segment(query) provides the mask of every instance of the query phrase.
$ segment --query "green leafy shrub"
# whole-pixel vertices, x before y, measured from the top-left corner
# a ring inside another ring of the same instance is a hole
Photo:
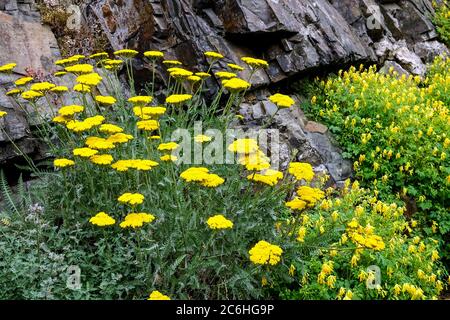
[[[319,88],[311,103],[306,107],[308,112],[328,125],[345,151],[344,156],[354,161],[355,176],[366,186],[370,186],[385,199],[396,197],[406,203],[408,211],[404,213],[410,218],[419,220],[426,234],[438,233],[444,248],[443,253],[448,252],[450,225],[449,205],[450,201],[450,166],[449,151],[450,143],[449,100],[450,86],[449,59],[438,57],[430,68],[430,73],[423,81],[418,77],[399,77],[392,71],[388,74],[377,73],[373,66],[367,70],[353,68],[319,84]]]
[[[442,3],[438,4],[435,1],[433,4],[436,10],[436,12],[433,20],[437,31],[442,40],[450,47],[450,5],[448,1],[444,0]]]

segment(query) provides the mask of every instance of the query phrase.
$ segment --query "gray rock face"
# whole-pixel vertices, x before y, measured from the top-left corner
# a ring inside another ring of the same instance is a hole
[[[269,60],[269,68],[255,73],[252,78],[253,89],[263,89],[264,94],[256,94],[256,101],[242,103],[240,113],[245,117],[245,127],[257,127],[275,113],[276,109],[266,98],[270,93],[264,90],[287,79],[313,73],[317,70],[335,70],[352,64],[367,63],[378,63],[385,71],[392,67],[403,74],[425,75],[425,63],[430,62],[435,56],[449,50],[437,38],[437,34],[431,20],[433,9],[429,0],[201,0],[88,0],[79,5],[83,17],[82,22],[84,28],[107,39],[106,47],[114,50],[129,48],[141,51],[150,50],[164,50],[167,59],[177,59],[183,62],[187,68],[197,71],[206,71],[209,65],[202,52],[209,51],[220,51],[226,58],[213,68],[213,72],[232,62],[241,64],[241,56],[254,56]],[[40,24],[34,0],[0,0],[0,24],[2,32],[0,39],[0,63],[19,61],[18,73],[24,73],[26,66],[44,70],[47,74],[51,72],[51,63],[60,55],[54,37],[48,29]],[[351,174],[350,164],[343,160],[324,126],[308,121],[299,108],[282,111],[275,115],[275,123],[282,133],[284,142],[280,148],[281,165],[287,165],[293,150],[298,150],[297,160],[309,161],[319,168],[326,168],[336,181],[344,179]],[[0,108],[8,110],[9,114],[2,122],[17,141],[27,141],[29,128],[15,108],[14,104],[0,93]],[[138,60],[134,65],[135,79],[141,83],[151,80],[151,71],[146,64]],[[210,96],[217,91],[219,81],[212,77],[206,81]],[[157,83],[164,85],[168,76],[164,68],[159,66],[157,72]],[[0,162],[7,157],[5,137],[0,136]],[[83,53],[84,43],[77,46],[74,39],[73,53]],[[0,78],[0,82],[7,82],[12,80]],[[91,53],[87,47],[85,53]],[[243,74],[244,79],[250,74]]]

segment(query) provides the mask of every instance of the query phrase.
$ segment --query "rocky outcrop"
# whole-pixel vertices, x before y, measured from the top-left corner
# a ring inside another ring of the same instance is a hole
[[[181,60],[187,68],[197,71],[205,71],[209,66],[202,52],[213,50],[223,53],[226,57],[213,71],[223,68],[229,62],[239,63],[242,56],[255,56],[269,60],[269,69],[258,71],[252,78],[253,88],[259,90],[256,100],[243,105],[241,112],[249,115],[246,126],[253,126],[269,115],[270,105],[267,101],[268,88],[282,88],[285,80],[313,74],[321,70],[332,71],[353,64],[378,64],[384,71],[392,67],[404,74],[424,75],[425,64],[431,61],[435,56],[449,50],[439,40],[432,22],[433,8],[430,0],[182,0],[90,0],[84,1],[66,0],[65,4],[74,3],[80,7],[82,30],[91,30],[85,38],[100,36],[107,41],[104,47],[110,51],[125,48],[131,48],[141,51],[153,49],[164,51],[167,58]],[[28,65],[50,73],[51,63],[58,54],[54,39],[48,29],[39,24],[39,16],[35,9],[33,0],[0,0],[0,22],[2,26],[0,53],[0,62],[19,61],[19,73]],[[349,175],[348,164],[339,157],[339,150],[334,147],[330,136],[322,125],[309,122],[305,118],[282,112],[276,116],[276,125],[280,128],[286,128],[286,150],[300,149],[299,159],[303,158],[319,166],[323,164],[337,181]],[[79,36],[69,43],[64,51],[76,53],[88,53],[96,49]],[[151,73],[144,61],[137,59],[134,64],[135,77],[140,84],[150,79]],[[9,126],[15,121],[19,124],[17,139],[26,139],[27,124],[13,114],[6,119]],[[160,85],[167,81],[166,70],[159,65],[157,78]],[[212,77],[208,81],[209,94],[214,94],[218,87],[218,81]],[[2,108],[15,108],[2,98]]]

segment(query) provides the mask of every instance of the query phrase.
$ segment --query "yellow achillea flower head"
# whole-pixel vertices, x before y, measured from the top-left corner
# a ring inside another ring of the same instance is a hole
[[[207,223],[210,229],[216,229],[214,230],[223,229],[231,229],[233,226],[233,222],[225,218],[224,216],[219,214],[220,215],[211,216],[213,217],[208,218]]]
[[[102,81],[102,77],[97,73],[93,72],[95,73],[84,74],[77,77],[76,80],[79,84],[87,85],[88,86],[96,86]]]
[[[132,159],[130,160],[120,160],[111,165],[112,168],[120,172],[125,172],[129,170],[130,169],[134,169],[142,171],[148,171],[152,169],[154,167],[160,165],[156,162],[151,160],[143,159]]]
[[[40,92],[38,92],[30,90],[22,93],[21,96],[22,98],[29,101],[33,101],[41,97],[43,97],[43,94]]]
[[[150,96],[136,96],[128,99],[128,102],[132,103],[134,105],[142,105],[149,104],[152,102],[153,98]]]
[[[177,70],[170,71],[170,76],[177,79],[182,79],[187,78],[193,75],[193,72],[180,68],[172,68],[170,69],[175,69]]]
[[[269,160],[270,160],[262,151],[258,150],[257,152],[249,154],[241,154],[238,160],[240,164],[245,166],[247,170],[252,171],[259,171],[263,170],[268,169],[270,168],[270,164]]]
[[[201,79],[205,79],[211,76],[211,74],[204,72],[199,72],[195,73],[195,76],[197,76],[201,78]]]
[[[134,137],[131,135],[123,133],[115,133],[107,138],[106,140],[110,142],[115,144],[117,143],[119,144],[128,142],[128,141],[133,139]]]
[[[116,103],[117,100],[114,97],[110,96],[103,96],[99,95],[95,97],[95,101],[101,105],[106,106],[110,106]]]
[[[79,132],[83,132],[91,129],[96,126],[100,125],[105,119],[103,116],[97,115],[98,116],[89,117],[85,119],[82,121],[69,121],[66,126],[69,130],[79,133]]]
[[[100,165],[109,165],[113,162],[113,158],[111,155],[107,154],[102,154],[100,155],[94,155],[90,157],[90,161],[95,164]]]
[[[225,57],[221,54],[216,52],[210,51],[206,51],[208,52],[204,52],[204,55],[209,58],[216,59],[222,59]]]
[[[143,203],[145,198],[142,194],[136,193],[123,193],[118,199],[118,201],[125,204],[136,205],[141,204]]]
[[[235,153],[242,154],[250,154],[256,152],[259,148],[256,140],[248,138],[244,138],[246,139],[238,139],[236,140],[228,146],[228,150]]]
[[[244,69],[244,68],[236,64],[230,63],[226,65],[228,66],[228,67],[233,70],[238,71],[243,71]]]
[[[253,68],[257,69],[258,68],[268,68],[269,65],[267,61],[260,59],[249,57],[242,57],[241,60]]]
[[[197,182],[206,187],[214,188],[224,183],[225,180],[219,176],[215,174],[211,174],[207,168],[201,167],[192,167],[181,173],[180,177],[187,182]]]
[[[104,61],[101,61],[101,63],[104,67],[106,70],[113,71],[117,70],[122,66],[123,62],[122,60],[116,60],[108,59]]]
[[[75,156],[79,156],[85,158],[89,158],[98,153],[98,151],[93,149],[84,147],[85,148],[77,148],[73,149],[73,153]]]
[[[72,116],[77,113],[83,112],[84,111],[84,107],[79,105],[68,105],[70,106],[65,106],[61,107],[58,111],[58,114],[64,117],[67,117]]]
[[[285,203],[285,205],[293,210],[302,210],[307,206],[307,202],[297,197],[294,198],[294,199],[290,201]]]
[[[173,94],[175,95],[170,95],[170,96],[166,98],[166,103],[171,104],[180,104],[190,100],[191,98],[192,100],[192,95],[188,94]]]
[[[278,94],[273,95],[269,97],[269,100],[275,104],[280,108],[289,108],[296,103],[295,102],[290,96],[289,98],[289,96],[277,93]]]
[[[148,299],[146,300],[172,300],[166,295],[164,295],[158,291],[153,291],[150,295]]]
[[[57,86],[53,88],[50,91],[54,93],[60,94],[68,91],[69,90],[68,87],[64,86]]]
[[[202,79],[201,77],[194,75],[190,75],[192,76],[187,77],[187,80],[192,83],[195,83],[201,81]]]
[[[280,262],[283,251],[279,246],[270,244],[271,243],[261,240],[251,249],[249,251],[251,263],[252,261],[254,264],[267,265],[275,265]]]
[[[158,129],[159,128],[159,124],[158,121],[154,120],[141,120],[143,121],[138,121],[137,124],[138,129],[146,131],[153,131]]]
[[[76,84],[73,88],[74,91],[82,93],[90,93],[91,91],[91,87],[87,85],[80,84]]]
[[[139,52],[135,50],[129,49],[123,49],[114,52],[114,55],[124,58],[132,58],[138,54]]]
[[[175,60],[164,60],[163,63],[164,64],[168,66],[178,66],[183,64],[179,61]]]
[[[53,122],[61,124],[65,124],[73,119],[69,118],[71,117],[66,117],[58,115],[59,116],[54,117],[52,120]]]
[[[71,57],[64,59],[57,60],[54,65],[66,67],[67,66],[73,65],[78,63],[81,58],[74,56],[75,57]]]
[[[225,180],[221,177],[216,174],[209,174],[205,176],[205,178],[200,184],[205,187],[213,188],[217,187],[225,182]]]
[[[161,136],[157,135],[153,135],[148,138],[151,140],[161,140]]]
[[[15,63],[10,63],[8,64],[7,64],[0,66],[0,73],[9,73],[18,65]]]
[[[63,71],[57,71],[59,72],[55,72],[54,75],[56,77],[61,77],[67,74],[67,72]]]
[[[0,118],[2,118],[6,116],[7,114],[8,113],[4,111],[0,111]]]
[[[13,89],[7,92],[6,93],[7,96],[15,96],[20,94],[21,92],[22,94],[22,90],[20,89]]]
[[[133,108],[133,111],[136,116],[144,120],[148,119],[152,117],[155,117],[163,115],[166,111],[166,107],[142,107],[138,106]]]
[[[44,93],[50,90],[55,87],[56,87],[56,85],[48,82],[39,82],[41,83],[36,83],[31,85],[30,90],[37,92]]]
[[[33,78],[31,77],[23,77],[18,79],[14,82],[16,86],[22,86],[27,84],[32,81],[33,81]]]
[[[90,223],[97,226],[101,226],[99,227],[114,225],[116,221],[114,221],[116,220],[107,214],[108,213],[103,212],[99,212],[89,220]]]
[[[308,186],[301,186],[297,191],[297,193],[301,199],[307,202],[310,207],[314,206],[318,201],[322,200],[325,196],[324,192],[321,190],[317,188],[313,188]]]
[[[230,79],[235,78],[238,76],[234,73],[224,71],[220,71],[215,73],[215,76],[220,79]]]
[[[105,133],[113,134],[118,133],[120,133],[124,131],[123,128],[120,127],[116,125],[112,124],[103,124],[99,127],[99,131]]]
[[[108,57],[108,53],[104,52],[98,52],[100,53],[96,53],[89,56],[90,59],[100,60],[103,59],[107,59]]]
[[[70,66],[65,68],[65,71],[68,72],[76,74],[88,74],[93,72],[93,66],[88,64],[75,64],[77,65]]]
[[[178,160],[178,157],[171,155],[164,155],[160,157],[160,160],[162,161],[171,162],[169,161],[174,162]]]
[[[233,93],[237,93],[248,89],[251,87],[251,84],[244,80],[237,78],[232,78],[234,79],[227,80],[223,80],[222,83],[225,88],[229,91]]]
[[[212,139],[212,137],[205,135],[200,135],[202,134],[198,135],[194,137],[194,141],[199,143],[210,142]]]
[[[108,139],[97,137],[88,137],[85,142],[85,143],[88,147],[92,149],[103,150],[107,150],[115,148],[115,146],[112,142],[107,140]]]
[[[160,151],[172,151],[178,148],[180,146],[177,143],[173,142],[169,142],[167,143],[163,143],[159,145],[157,149]]]
[[[124,221],[120,223],[120,227],[123,228],[134,228],[141,227],[146,223],[150,223],[155,220],[155,218],[152,214],[142,213],[130,213],[125,217]]]
[[[63,168],[75,165],[75,162],[72,160],[70,160],[65,158],[61,158],[59,159],[55,159],[53,163],[54,165],[54,167],[61,168]]]
[[[271,169],[267,169],[260,173],[253,173],[247,176],[247,179],[250,180],[257,182],[260,182],[268,185],[273,186],[277,184],[279,180],[283,178],[283,173],[279,171]]]
[[[289,168],[288,172],[294,176],[296,180],[304,180],[308,182],[309,182],[313,179],[314,175],[313,167],[308,163],[294,162],[289,163]]]
[[[144,51],[144,56],[150,59],[162,58],[164,57],[164,53],[160,51],[146,51],[145,53]]]

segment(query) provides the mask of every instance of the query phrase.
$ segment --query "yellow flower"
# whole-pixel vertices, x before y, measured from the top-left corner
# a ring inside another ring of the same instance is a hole
[[[4,111],[0,111],[0,118],[2,118],[6,116],[7,114],[8,113]]]
[[[162,58],[164,57],[164,53],[160,51],[146,51],[145,53],[144,51],[144,56],[150,59]]]
[[[158,121],[154,120],[141,120],[143,121],[138,121],[137,124],[138,129],[146,131],[153,131],[158,129],[159,128],[159,124]]]
[[[208,142],[212,140],[212,137],[205,135],[198,135],[194,137],[194,141],[200,143]]]
[[[90,157],[90,161],[95,164],[102,165],[109,165],[113,162],[113,158],[111,155],[107,154],[103,154],[99,155],[92,155],[94,156]]]
[[[296,239],[300,242],[304,242],[304,238],[305,238],[307,230],[304,226],[301,226],[298,231],[298,234]]]
[[[112,142],[107,140],[108,139],[97,137],[88,137],[85,142],[85,143],[89,148],[93,149],[102,150],[106,150],[113,149],[116,147],[115,146]]]
[[[100,227],[114,225],[116,221],[115,220],[115,219],[108,215],[108,214],[104,212],[100,212],[88,220],[92,224]]]
[[[7,96],[13,96],[18,95],[23,92],[22,91],[21,89],[13,89],[7,92],[6,93]]]
[[[103,124],[99,127],[99,131],[102,132],[112,134],[123,132],[123,129],[120,127],[116,125],[112,124]]]
[[[120,223],[120,227],[123,228],[134,228],[141,227],[146,223],[150,223],[155,220],[155,218],[152,214],[142,213],[130,213],[125,217],[124,221]]]
[[[150,96],[136,96],[128,99],[128,102],[132,103],[134,105],[142,105],[149,104],[152,102],[153,98]]]
[[[202,186],[209,187],[216,187],[224,183],[224,179],[219,176],[215,174],[211,174],[207,168],[201,167],[192,167],[187,169],[180,174],[180,177],[187,182],[199,182]]]
[[[133,108],[133,110],[134,114],[144,120],[146,120],[152,117],[155,117],[163,115],[166,111],[166,107],[143,107],[137,106]]]
[[[8,73],[12,71],[17,65],[16,63],[11,63],[7,64],[0,66],[0,73]]]
[[[215,74],[217,78],[222,79],[231,79],[236,77],[238,76],[234,73],[222,71],[218,72],[215,73]]]
[[[296,269],[294,265],[292,264],[291,263],[289,270],[289,274],[292,278],[294,276]]]
[[[53,88],[50,91],[58,94],[59,92],[60,94],[68,91],[69,90],[68,87],[64,86],[57,86]]]
[[[283,251],[279,246],[271,244],[263,240],[261,240],[251,249],[249,251],[251,263],[252,262],[255,264],[265,265],[266,264],[275,265],[280,262]]]
[[[128,142],[128,141],[133,139],[133,136],[128,134],[122,133],[115,133],[107,138],[106,140],[114,144],[119,144]]]
[[[298,196],[303,200],[307,202],[310,207],[314,206],[318,201],[322,200],[325,196],[324,192],[321,190],[317,188],[312,188],[308,186],[301,186],[297,191]]]
[[[167,143],[163,143],[159,145],[157,149],[160,151],[172,151],[178,148],[180,146],[177,143],[173,142],[169,142]]]
[[[251,86],[252,85],[248,82],[239,78],[233,78],[229,80],[223,80],[222,83],[225,88],[232,93],[236,93],[249,89]]]
[[[256,152],[259,148],[256,140],[247,138],[245,139],[238,139],[236,140],[228,146],[228,150],[235,153],[242,154],[248,154]]]
[[[58,112],[59,115],[65,117],[73,116],[74,114],[79,113],[84,111],[84,107],[79,105],[71,105],[67,106],[64,106],[59,109]]]
[[[110,106],[116,103],[117,100],[114,97],[110,96],[102,96],[100,95],[95,97],[95,101],[101,105],[108,106]]]
[[[207,223],[210,229],[231,229],[233,226],[233,222],[227,219],[222,215],[216,215],[209,218],[208,217]]]
[[[170,96],[166,98],[166,103],[171,104],[179,104],[183,103],[192,99],[192,95],[188,94],[173,94],[175,95],[170,95]]]
[[[38,92],[30,90],[22,93],[21,96],[22,98],[29,101],[33,101],[41,97],[43,97],[43,94],[40,92]]]
[[[70,66],[65,68],[65,71],[68,72],[76,74],[88,74],[93,72],[93,66],[88,64],[75,64],[77,65]]]
[[[170,162],[168,161],[174,162],[178,160],[178,157],[171,155],[164,155],[160,157],[161,162],[162,161],[165,161]]]
[[[85,158],[89,158],[98,153],[98,151],[90,148],[75,148],[77,149],[73,149],[73,153],[75,156],[79,156]]]
[[[209,52],[204,52],[204,55],[209,58],[216,59],[222,59],[225,57],[221,54],[216,52],[208,51]]]
[[[121,49],[123,50],[118,50],[114,52],[114,55],[124,58],[132,58],[138,54],[139,52],[135,50],[129,49]]]
[[[164,59],[163,64],[170,66],[182,65],[183,64],[179,61],[175,60],[165,60]]]
[[[55,159],[54,162],[53,161],[55,167],[59,168],[63,168],[75,165],[75,162],[71,160],[65,158],[61,158],[59,159]]]
[[[90,93],[91,91],[91,87],[87,85],[80,84],[76,84],[73,88],[74,91],[82,93]]]
[[[269,97],[269,100],[275,104],[280,108],[289,108],[296,103],[295,102],[290,96],[289,98],[289,96],[277,93],[278,94],[273,95]]]
[[[125,172],[129,170],[130,169],[135,169],[141,171],[148,171],[152,169],[154,167],[160,165],[156,162],[151,160],[135,159],[133,160],[120,160],[111,165],[112,168],[120,172]]]
[[[201,79],[205,79],[211,76],[209,73],[203,72],[199,72],[195,73],[195,76],[197,76],[201,78]]]
[[[148,138],[151,140],[161,140],[161,136],[157,135],[153,135]]]
[[[259,171],[263,170],[268,169],[270,168],[270,164],[269,160],[270,160],[262,151],[258,150],[256,151],[258,152],[247,154],[240,154],[238,161],[240,164],[245,166],[247,170],[254,171],[254,170]]]
[[[16,86],[22,86],[27,84],[32,81],[33,81],[33,78],[31,77],[23,77],[18,79],[14,82]]]
[[[285,205],[293,210],[302,210],[307,206],[307,202],[297,197],[294,198],[294,199],[290,201],[285,203]]]
[[[67,72],[63,71],[57,71],[59,72],[55,72],[54,75],[56,77],[61,77],[67,74]]]
[[[213,188],[217,187],[225,182],[225,180],[216,174],[209,174],[205,176],[205,178],[200,184],[205,187]]]
[[[77,77],[76,80],[79,84],[82,84],[88,86],[96,86],[102,81],[102,77],[97,73],[90,73],[88,74],[84,74]]]
[[[104,52],[98,52],[100,53],[96,53],[89,56],[90,59],[100,60],[107,59],[108,57],[108,53]]]
[[[261,172],[263,173],[253,173],[247,176],[247,179],[250,180],[263,183],[268,185],[273,186],[277,184],[279,180],[283,178],[283,173],[279,171],[271,169],[267,169],[263,171]]]
[[[150,295],[148,299],[149,300],[172,300],[166,295],[164,295],[158,291],[153,291]]]
[[[195,83],[201,81],[202,79],[201,77],[194,75],[190,75],[192,76],[187,77],[187,80],[192,83]]]
[[[238,71],[243,71],[244,69],[244,68],[236,64],[230,63],[226,65],[228,66],[228,67],[233,70]]]
[[[439,259],[439,254],[437,250],[433,250],[432,252],[431,259],[433,262]]]
[[[136,193],[123,193],[118,199],[118,201],[125,204],[136,205],[141,204],[143,203],[145,198],[142,194]]]
[[[101,62],[101,64],[103,64],[105,69],[111,71],[115,71],[119,69],[122,66],[123,62],[122,60],[116,60],[108,59],[106,60]]]
[[[250,57],[242,57],[241,60],[246,63],[250,66],[256,69],[259,68],[268,68],[269,65],[267,61]]]
[[[309,182],[313,179],[314,175],[313,167],[308,163],[292,162],[289,164],[289,168],[288,172],[293,175],[296,179],[297,180],[304,180],[308,182]]]
[[[334,285],[336,281],[336,276],[332,275],[330,275],[329,277],[328,275],[327,282],[327,286],[331,288],[334,288]]]

